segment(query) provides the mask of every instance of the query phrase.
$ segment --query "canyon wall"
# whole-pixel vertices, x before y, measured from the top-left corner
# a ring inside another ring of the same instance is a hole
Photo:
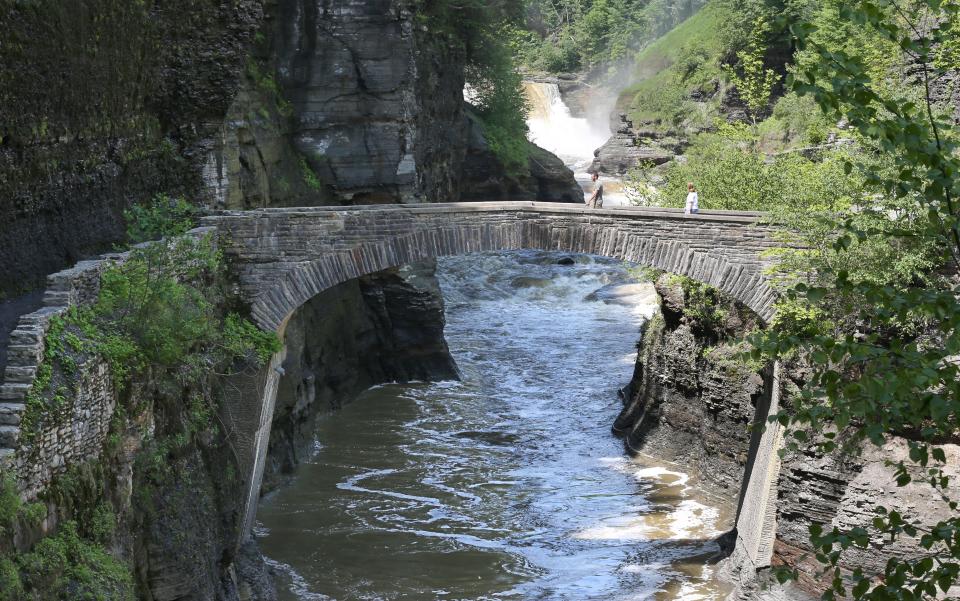
[[[951,515],[949,506],[924,480],[922,470],[913,470],[914,482],[898,488],[893,468],[886,463],[908,459],[907,440],[892,436],[882,448],[867,445],[860,454],[821,454],[811,445],[784,454],[777,469],[767,474],[773,483],[769,492],[761,490],[744,478],[762,475],[760,431],[749,426],[760,419],[772,401],[789,410],[791,395],[796,394],[808,375],[804,366],[787,363],[776,368],[752,363],[737,355],[745,347],[737,340],[760,325],[755,315],[728,299],[668,275],[659,277],[656,288],[661,297],[661,313],[646,326],[633,381],[623,390],[625,407],[615,424],[615,430],[623,434],[630,449],[679,463],[698,477],[698,482],[736,506],[739,526],[751,523],[749,513],[757,514],[752,520],[770,540],[760,540],[761,556],[745,564],[734,547],[743,545],[746,533],[733,531],[719,542],[733,554],[724,571],[736,584],[730,599],[816,600],[831,583],[813,557],[808,528],[815,523],[844,528],[869,527],[878,506],[897,510],[905,515],[920,516],[928,523]],[[869,574],[882,574],[889,558],[917,558],[925,554],[917,538],[905,537],[895,542],[873,539],[867,549],[852,548],[842,555],[841,570],[846,576],[858,568]],[[947,458],[947,473],[953,478],[960,476],[960,446],[942,445]],[[785,586],[778,585],[771,569],[782,566],[798,570],[799,580]],[[763,437],[775,426],[768,425]]]
[[[41,286],[46,275],[106,249],[124,237],[123,210],[158,193],[185,195],[203,202],[204,191],[198,166],[206,140],[220,124],[237,91],[247,51],[264,16],[261,1],[171,0],[160,3],[127,2],[119,4],[110,0],[14,2],[0,2],[0,23],[5,35],[0,51],[0,214],[0,298]]]
[[[275,489],[313,449],[316,418],[347,403],[370,386],[387,382],[425,381],[458,378],[458,373],[443,336],[444,315],[442,301],[434,274],[435,264],[429,262],[350,281],[320,294],[296,311],[287,326],[285,338],[287,354],[279,384],[268,455],[264,473],[264,492]]]
[[[111,248],[125,238],[125,209],[161,194],[179,196],[207,209],[460,200],[488,179],[506,179],[503,166],[488,151],[482,169],[464,169],[469,148],[482,147],[482,129],[469,122],[462,99],[464,57],[415,10],[417,3],[394,0],[355,0],[333,3],[322,0],[169,0],[118,4],[109,0],[19,2],[0,0],[0,24],[5,32],[0,57],[0,235],[0,302],[1,345],[20,314],[46,302],[37,292],[21,303],[17,295],[43,289],[48,275]],[[24,495],[47,506],[41,524],[21,521],[0,537],[0,590],[6,586],[11,554],[25,553],[69,520],[92,525],[101,509],[116,518],[116,530],[103,543],[132,567],[136,595],[152,601],[183,599],[272,599],[271,587],[259,554],[250,542],[237,549],[244,486],[236,446],[243,443],[216,429],[173,449],[153,449],[154,436],[176,436],[189,420],[188,390],[169,390],[147,379],[118,392],[102,363],[91,357],[80,364],[87,386],[68,391],[61,416],[47,424],[32,448],[41,455],[25,472]],[[369,276],[322,295],[298,312],[286,332],[288,349],[268,465],[268,486],[276,485],[306,453],[316,415],[350,400],[365,387],[384,381],[457,377],[443,339],[442,301],[429,264]],[[581,198],[571,172],[542,156],[535,173],[483,200]],[[244,397],[236,387],[256,389],[252,381],[210,382],[226,407]],[[43,335],[27,327],[15,342],[43,356]],[[0,442],[9,442],[18,415],[0,410]],[[46,305],[64,308],[77,298],[56,298]],[[139,411],[112,412],[120,405]]]

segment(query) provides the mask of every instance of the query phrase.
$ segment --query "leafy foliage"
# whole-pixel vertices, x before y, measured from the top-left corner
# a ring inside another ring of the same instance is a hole
[[[704,129],[710,127],[709,119],[690,119],[705,111],[708,117],[716,116],[730,89],[732,79],[745,99],[749,96],[754,105],[751,110],[756,114],[766,109],[778,78],[772,67],[782,65],[782,57],[790,54],[790,41],[784,37],[784,22],[776,18],[788,15],[792,20],[800,11],[793,0],[713,0],[678,26],[642,49],[637,55],[632,67],[633,84],[622,93],[621,104],[628,107],[633,122],[681,129]]]
[[[130,240],[141,243],[129,252],[127,258],[103,270],[97,302],[52,319],[46,337],[45,354],[21,421],[21,439],[28,442],[67,406],[79,379],[78,367],[96,355],[108,361],[117,390],[127,387],[135,375],[173,392],[150,399],[123,395],[115,419],[137,409],[132,403],[167,403],[157,409],[180,430],[173,437],[156,430],[158,440],[146,441],[141,456],[157,457],[166,465],[170,450],[184,446],[205,432],[215,432],[216,400],[211,379],[265,363],[281,347],[277,335],[262,331],[232,309],[229,282],[221,255],[212,237],[184,234],[194,225],[193,214],[184,202],[158,196],[151,204],[128,212]],[[74,466],[58,479],[46,494],[71,520],[60,525],[58,532],[39,541],[30,552],[5,555],[0,539],[0,584],[17,599],[134,599],[131,568],[106,551],[113,538],[118,519],[104,495],[106,477],[100,464]],[[15,521],[32,528],[46,517],[46,503],[22,504],[12,479],[0,472],[0,535],[6,535]],[[107,449],[118,446],[108,440]],[[145,463],[138,457],[138,470]]]
[[[757,116],[768,107],[774,88],[780,77],[773,69],[766,68],[764,64],[764,56],[766,51],[767,43],[765,38],[769,34],[770,28],[764,17],[758,17],[755,22],[746,47],[738,52],[739,68],[735,69],[729,65],[726,70],[732,83],[737,89],[741,97],[746,103],[755,124]]]
[[[515,31],[521,17],[522,4],[505,0],[482,2],[478,0],[419,0],[418,6],[422,20],[435,36],[447,39],[451,50],[462,53],[466,60],[465,79],[472,92],[471,101],[484,125],[484,133],[491,149],[511,173],[518,173],[527,167],[528,155],[526,115],[528,107],[514,53]]]
[[[862,169],[864,184],[869,193],[860,200],[866,221],[851,216],[834,223],[833,256],[855,257],[864,247],[889,243],[922,250],[926,263],[895,277],[870,275],[843,265],[815,259],[816,271],[790,289],[786,295],[793,317],[753,340],[758,353],[776,358],[798,356],[812,365],[812,375],[791,409],[775,417],[790,430],[792,447],[813,445],[824,453],[868,442],[882,447],[893,434],[908,439],[910,459],[894,463],[896,482],[902,487],[919,478],[942,495],[946,517],[932,524],[926,515],[908,515],[881,507],[870,526],[847,529],[812,526],[810,535],[818,560],[828,568],[825,600],[846,597],[876,600],[937,598],[957,583],[960,570],[960,523],[950,478],[944,470],[947,458],[939,443],[956,440],[960,432],[960,368],[954,358],[960,353],[960,291],[953,280],[938,275],[936,268],[949,262],[956,268],[960,250],[957,207],[960,167],[953,124],[942,117],[931,95],[931,83],[946,73],[947,65],[939,59],[950,46],[960,7],[954,1],[917,1],[904,6],[889,0],[860,0],[827,7],[844,30],[878,37],[883,42],[873,46],[834,43],[812,22],[795,23],[792,28],[805,59],[790,83],[796,92],[810,95],[831,119],[846,119],[864,141],[884,157],[889,167]],[[873,540],[893,540],[915,536],[928,556],[890,559],[879,579],[858,569],[845,578],[839,564],[847,548],[870,548]],[[916,86],[891,85],[890,56],[881,57],[872,50],[883,47],[900,49],[893,55],[917,73]],[[831,318],[823,327],[810,327],[817,313]],[[844,166],[848,174],[858,168],[853,159]],[[784,571],[779,575],[786,579],[797,575]]]
[[[134,206],[125,212],[125,217],[128,224],[127,238],[134,244],[138,244],[148,241],[182,235],[195,226],[196,207],[181,198],[171,198],[164,194],[159,194],[146,204]]]
[[[29,552],[16,557],[16,563],[20,573],[19,579],[12,570],[5,576],[11,580],[14,590],[20,587],[28,599],[71,599],[97,601],[108,599],[122,601],[135,600],[135,591],[131,571],[127,565],[111,556],[103,547],[79,536],[76,522],[69,521],[61,525],[58,535],[44,538]]]
[[[691,15],[704,4],[703,0],[691,0],[680,2],[668,0],[530,0],[527,4],[525,30],[517,35],[518,48],[526,65],[551,72],[570,71],[586,67],[607,67],[613,75],[628,65],[642,48]]]

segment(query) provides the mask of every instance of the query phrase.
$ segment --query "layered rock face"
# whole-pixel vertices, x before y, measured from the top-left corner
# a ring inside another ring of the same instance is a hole
[[[729,334],[741,332],[756,325],[757,317],[746,308],[727,300],[723,301],[723,323],[708,323],[691,311],[690,301],[676,277],[667,275],[659,278],[655,286],[661,297],[661,314],[646,325],[633,381],[624,390],[624,410],[615,422],[615,430],[624,434],[631,449],[683,464],[699,474],[705,484],[733,502],[737,500],[750,449],[751,437],[750,426],[754,421],[758,404],[767,393],[760,370],[737,359],[738,350]]]
[[[143,2],[117,3],[106,0],[79,3],[47,0],[29,3],[8,3],[0,13],[0,25],[5,33],[0,55],[0,215],[0,296],[14,295],[42,284],[44,275],[63,269],[81,258],[109,249],[124,233],[123,210],[160,192],[201,196],[201,180],[193,158],[203,155],[204,139],[217,128],[234,96],[248,48],[263,16],[261,0],[215,1],[171,0],[150,8]]]
[[[463,58],[455,51],[445,52],[420,31],[408,3],[394,0],[355,0],[335,3],[312,0],[287,0],[280,2],[275,52],[279,82],[293,106],[293,144],[310,166],[344,198],[356,204],[434,200],[454,196],[464,148],[462,112]]]
[[[530,142],[527,171],[516,173],[508,173],[490,148],[484,136],[482,123],[474,116],[469,114],[468,146],[462,168],[461,193],[460,200],[468,202],[531,201],[581,203],[584,195],[572,172],[558,157]]]
[[[721,298],[713,315],[672,276],[662,276],[655,285],[661,297],[661,314],[646,326],[633,380],[625,389],[624,408],[614,428],[625,435],[629,448],[679,463],[699,476],[699,481],[733,502],[738,501],[745,472],[750,470],[751,433],[748,428],[769,399],[773,381],[767,370],[738,358],[736,339],[759,324],[747,310]],[[809,543],[809,525],[816,523],[843,528],[868,527],[880,506],[932,524],[952,514],[947,502],[933,492],[920,469],[912,472],[914,483],[898,488],[894,471],[887,462],[908,461],[908,442],[892,436],[882,449],[868,444],[859,455],[837,453],[824,456],[811,446],[787,453],[783,458],[776,487],[776,522],[771,565],[797,569],[800,580],[785,587],[778,585],[769,571],[761,571],[756,579],[738,578],[732,599],[773,601],[817,599],[830,584]],[[905,537],[893,543],[875,538],[867,549],[852,548],[843,554],[840,568],[845,575],[858,568],[869,574],[882,574],[889,558],[920,558],[927,553],[916,538]],[[781,371],[781,407],[789,408],[789,400],[808,375],[802,366],[784,365]],[[960,476],[960,445],[945,444],[946,471],[953,481]]]
[[[372,385],[387,382],[402,382],[458,378],[458,373],[443,336],[444,319],[442,298],[434,275],[435,265],[431,262],[388,271],[342,284],[315,297],[294,314],[286,330],[287,357],[278,391],[268,461],[264,479],[264,491],[274,489],[311,451],[314,438],[314,424],[317,416],[338,408]]]
[[[401,0],[354,0],[337,4],[315,0],[279,0],[271,5],[264,30],[247,70],[243,86],[208,159],[204,174],[220,205],[235,208],[337,204],[532,200],[582,202],[582,195],[571,172],[557,158],[531,144],[531,161],[522,173],[510,173],[486,145],[481,122],[467,111],[463,99],[465,56],[446,34],[435,32]]]
[[[778,484],[777,526],[773,564],[798,569],[799,580],[784,589],[775,588],[772,592],[757,591],[756,598],[775,599],[781,593],[797,598],[818,598],[830,585],[830,578],[822,574],[823,568],[814,559],[809,537],[809,525],[816,523],[847,529],[858,527],[869,529],[879,507],[897,511],[909,519],[917,519],[928,526],[954,515],[947,502],[928,485],[924,469],[911,468],[912,482],[904,487],[897,486],[895,470],[887,462],[903,462],[910,466],[908,441],[902,438],[892,436],[882,448],[867,444],[859,455],[832,454],[824,456],[811,447],[785,455]],[[867,549],[852,547],[843,553],[840,566],[845,576],[860,568],[867,574],[882,575],[889,558],[916,559],[930,554],[919,543],[919,538],[904,536],[894,542],[874,536]],[[960,445],[948,444],[943,446],[947,461],[945,471],[952,481],[951,497],[956,498],[960,471]]]
[[[611,123],[614,134],[604,145],[595,152],[595,158],[590,171],[622,176],[639,165],[651,165],[658,166],[670,162],[677,155],[681,153],[686,145],[685,141],[680,140],[653,129],[649,130],[637,130],[625,114],[617,114],[617,123]]]

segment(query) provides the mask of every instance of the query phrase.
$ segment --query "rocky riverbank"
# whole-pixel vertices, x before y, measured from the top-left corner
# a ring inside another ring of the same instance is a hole
[[[758,326],[759,319],[746,308],[699,284],[670,275],[658,277],[656,288],[661,300],[661,312],[646,325],[633,379],[623,391],[624,408],[613,428],[623,434],[630,449],[684,465],[697,473],[703,483],[732,503],[737,502],[750,448],[751,427],[760,397],[767,394],[768,378],[760,367],[739,360],[737,336]]]
[[[614,427],[625,439],[630,449],[684,465],[709,489],[742,507],[741,484],[748,466],[752,424],[758,410],[769,398],[773,384],[769,368],[744,361],[738,355],[744,346],[737,340],[760,325],[756,317],[743,307],[690,282],[666,274],[658,279],[655,286],[661,298],[661,312],[645,328],[634,377],[624,391],[624,408]],[[773,553],[764,566],[796,568],[800,579],[784,587],[777,584],[768,568],[760,570],[755,580],[741,578],[732,598],[769,600],[816,599],[831,583],[815,560],[809,539],[809,526],[816,523],[845,528],[868,525],[879,507],[923,518],[928,523],[951,514],[947,501],[934,494],[921,472],[913,473],[916,481],[899,488],[891,463],[907,459],[907,439],[892,437],[883,448],[868,446],[858,455],[818,453],[812,446],[789,452],[783,458],[776,486],[776,517]],[[916,537],[903,537],[897,543],[874,539],[868,549],[851,549],[843,554],[840,567],[845,575],[861,568],[865,573],[881,575],[890,557],[921,557],[925,552]],[[781,403],[789,407],[789,400],[807,376],[802,366],[784,365],[781,375]],[[960,446],[946,443],[947,472],[953,478],[960,476]]]

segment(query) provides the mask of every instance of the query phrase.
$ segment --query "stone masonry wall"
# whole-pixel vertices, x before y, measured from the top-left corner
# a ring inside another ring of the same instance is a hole
[[[252,305],[252,317],[264,328],[278,330],[298,307],[323,290],[362,275],[441,256],[493,250],[533,249],[588,253],[617,258],[687,276],[719,288],[767,319],[772,316],[775,296],[764,275],[763,251],[778,246],[771,227],[758,224],[757,213],[703,212],[696,216],[685,216],[679,210],[629,208],[595,209],[552,203],[463,203],[447,204],[347,208],[277,209],[225,213],[205,218],[203,223],[229,235],[225,251],[238,263],[242,292]]]
[[[48,276],[43,307],[32,313],[22,316],[11,336],[4,379],[0,387],[0,463],[14,467],[21,493],[26,498],[33,498],[69,467],[98,457],[105,442],[117,400],[109,368],[103,360],[95,356],[82,357],[77,363],[78,383],[71,389],[55,392],[62,398],[61,405],[44,416],[29,440],[21,438],[21,420],[26,409],[28,395],[34,386],[46,349],[46,336],[55,317],[64,315],[73,307],[81,307],[94,303],[99,293],[101,275],[107,266],[126,260],[126,253],[111,253],[95,259],[81,262],[71,268]],[[202,235],[209,232],[199,227],[191,235]]]
[[[98,358],[90,358],[78,364],[79,384],[65,396],[65,404],[54,414],[46,416],[32,440],[20,441],[20,423],[29,394],[44,356],[45,340],[52,318],[65,314],[71,306],[81,306],[94,301],[99,290],[99,277],[107,261],[123,259],[119,254],[100,260],[84,261],[72,268],[49,276],[43,308],[22,317],[12,335],[4,382],[0,387],[0,459],[14,466],[22,493],[28,498],[33,498],[67,467],[97,456],[104,442],[116,402],[108,367]]]

